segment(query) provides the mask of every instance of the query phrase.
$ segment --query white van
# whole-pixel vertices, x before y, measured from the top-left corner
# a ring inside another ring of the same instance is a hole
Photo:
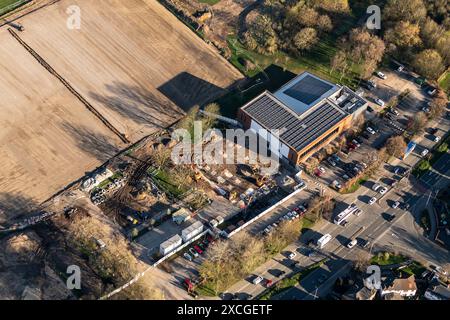
[[[329,234],[325,234],[325,235],[321,237],[321,238],[317,240],[317,244],[320,249],[322,249],[332,238],[333,237]]]

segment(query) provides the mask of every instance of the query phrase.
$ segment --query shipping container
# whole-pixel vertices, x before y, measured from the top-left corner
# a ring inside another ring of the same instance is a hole
[[[171,252],[181,245],[182,243],[182,238],[178,235],[176,235],[172,237],[164,242],[160,244],[160,254],[162,254],[164,256]]]
[[[203,222],[198,221],[192,224],[188,227],[183,230],[182,231],[182,240],[185,242],[189,241],[191,239],[202,232],[204,227],[202,223]]]

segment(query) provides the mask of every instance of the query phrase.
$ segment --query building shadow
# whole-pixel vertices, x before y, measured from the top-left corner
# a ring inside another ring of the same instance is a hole
[[[209,82],[195,76],[187,72],[182,72],[173,78],[157,88],[160,92],[176,105],[186,112],[196,105],[200,106],[221,96],[227,93],[228,90],[215,85]]]

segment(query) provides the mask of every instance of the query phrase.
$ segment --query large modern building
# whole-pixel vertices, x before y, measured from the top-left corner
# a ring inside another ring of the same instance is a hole
[[[274,93],[264,92],[242,107],[239,111],[238,118],[242,123],[245,129],[254,129],[263,138],[268,141],[271,152],[287,160],[294,165],[300,164],[351,126],[354,119],[366,109],[368,102],[345,86],[340,86],[321,79],[310,73],[304,72],[287,83]],[[278,130],[278,135],[273,131]]]

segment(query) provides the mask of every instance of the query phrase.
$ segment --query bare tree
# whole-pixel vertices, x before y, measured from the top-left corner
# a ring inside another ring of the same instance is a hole
[[[406,144],[404,139],[403,136],[395,136],[389,138],[386,143],[386,150],[388,154],[395,157],[399,157],[403,156],[404,153],[406,148]]]

